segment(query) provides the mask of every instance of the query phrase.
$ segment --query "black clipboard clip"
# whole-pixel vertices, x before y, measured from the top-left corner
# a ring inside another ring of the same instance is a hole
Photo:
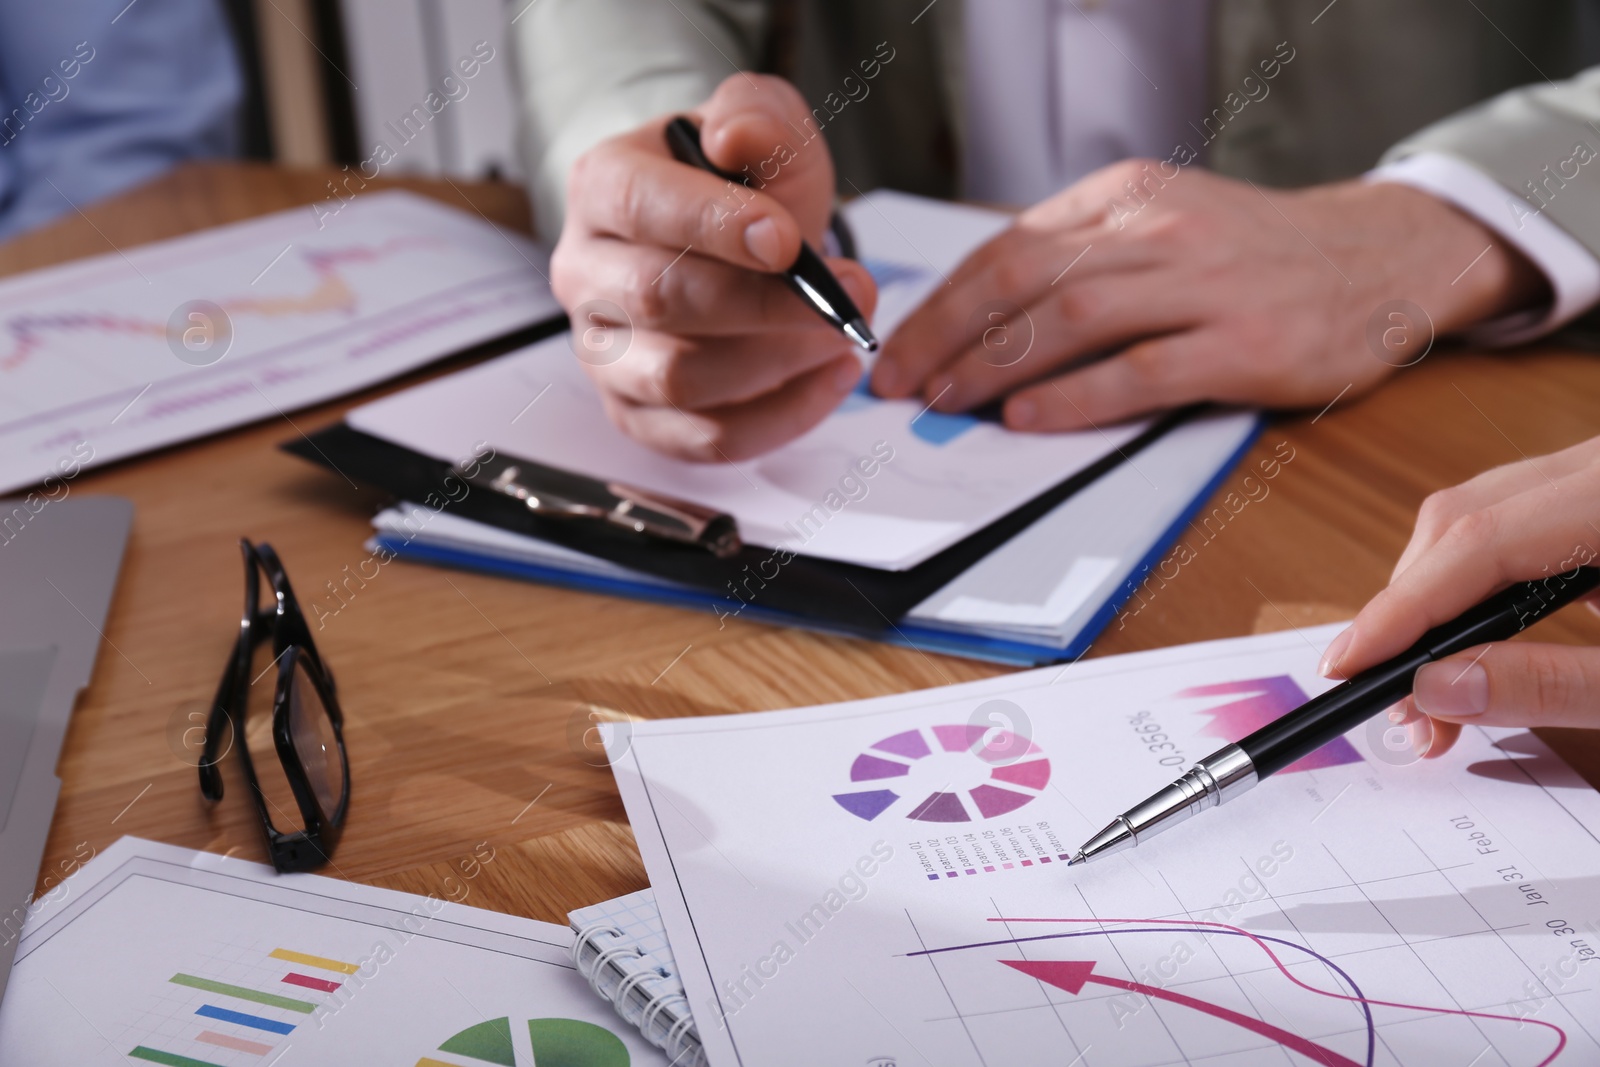
[[[735,556],[743,546],[734,517],[691,502],[615,482],[604,481],[513,456],[497,454],[490,458],[473,460],[471,466],[456,465],[455,473],[469,484],[521,500],[529,510],[543,517],[605,521],[648,537],[697,546],[720,558]]]

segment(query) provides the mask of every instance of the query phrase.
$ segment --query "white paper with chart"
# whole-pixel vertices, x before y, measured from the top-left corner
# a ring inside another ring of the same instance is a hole
[[[1148,426],[1148,420],[1056,435],[1015,433],[978,414],[933,412],[921,399],[883,400],[871,394],[866,379],[816,428],[766,455],[731,463],[691,463],[662,455],[629,438],[611,424],[566,335],[355,409],[346,417],[351,427],[451,463],[486,441],[499,452],[679,496],[735,516],[745,543],[769,547],[783,545],[804,555],[891,570],[908,569],[1013,510],[1130,441]],[[884,337],[973,249],[1005,227],[1007,215],[890,192],[875,192],[845,207],[865,263],[882,293],[873,326]],[[621,346],[607,361],[628,359],[625,340],[611,341]]]
[[[147,1063],[179,1067],[239,1067],[246,1064],[378,1064],[429,1067],[653,1067],[668,1062],[597,997],[573,967],[570,929],[462,905],[310,875],[278,876],[262,865],[124,837],[50,892],[29,917],[0,1013],[0,1067]],[[458,863],[446,890],[455,898],[470,900],[473,880],[495,861],[492,846],[481,845]]]
[[[0,492],[261,418],[272,417],[366,386],[561,313],[548,286],[548,253],[522,235],[502,231],[487,220],[408,192],[387,192],[311,205],[0,280]]]
[[[1161,1065],[1589,1064],[1600,1061],[1600,798],[1531,733],[1470,728],[1445,758],[1412,764],[1385,717],[1333,743],[1243,796],[1124,855],[1069,869],[1064,861],[1088,835],[1201,756],[1286,712],[1327,686],[1313,671],[1333,627],[1101,659],[925,692],[793,711],[640,723],[612,741],[613,763],[712,1067],[803,1063],[1007,1067],[1014,1064]]]

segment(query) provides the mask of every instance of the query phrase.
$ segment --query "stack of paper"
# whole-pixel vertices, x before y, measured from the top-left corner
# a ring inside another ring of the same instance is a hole
[[[278,875],[263,865],[124,837],[32,907],[0,1012],[0,1065],[149,1063],[180,1067],[232,1067],[245,1064],[390,1064],[423,1067],[541,1067],[563,1063],[603,1067],[652,1067],[668,1060],[616,1016],[575,971],[570,929],[448,902],[310,875]],[[498,859],[494,846],[484,841],[457,864],[447,893],[470,901],[476,880]]]
[[[1174,1064],[1545,1064],[1600,1062],[1600,987],[1589,977],[1600,952],[1600,797],[1529,732],[1469,728],[1446,757],[1416,763],[1398,730],[1380,717],[1224,805],[1122,854],[1068,869],[1065,860],[1111,817],[1179,775],[1192,761],[1288,712],[1330,684],[1313,673],[1331,627],[1097,660],[918,693],[790,711],[633,723],[607,746],[711,1067],[776,1063],[981,1065],[1102,1063],[1138,1067]]]

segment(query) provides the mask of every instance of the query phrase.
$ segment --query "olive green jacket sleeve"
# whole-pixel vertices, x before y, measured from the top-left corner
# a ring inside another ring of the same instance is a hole
[[[1287,187],[1356,176],[1403,131],[1420,129],[1389,148],[1385,162],[1422,152],[1442,152],[1469,163],[1517,194],[1600,257],[1600,161],[1582,162],[1600,150],[1600,67],[1565,81],[1494,94],[1525,79],[1528,66],[1571,73],[1600,46],[1586,36],[1588,0],[1520,0],[1488,22],[1477,6],[1449,0],[1345,0],[1312,31],[1296,6],[1269,0],[1214,0],[1212,58],[1215,102],[1225,103],[1253,84],[1261,60],[1289,47],[1296,57],[1265,98],[1238,112],[1209,146],[1210,166],[1224,174]],[[553,238],[561,229],[568,171],[583,150],[660,114],[698,105],[729,73],[765,67],[771,9],[782,6],[802,13],[788,35],[804,42],[786,66],[823,123],[845,193],[883,186],[934,196],[959,194],[962,5],[958,0],[813,0],[778,6],[765,0],[514,0],[509,33],[520,74],[523,153],[540,232]],[[855,63],[872,55],[895,56],[887,73],[869,85],[872,101],[839,110]],[[1528,183],[1557,192],[1537,197]]]
[[[1522,198],[1527,208],[1513,199],[1508,209],[1515,224],[1524,211],[1544,215],[1600,259],[1600,66],[1566,81],[1533,85],[1509,91],[1427,127],[1391,148],[1384,156],[1385,163],[1426,152],[1444,153],[1470,164]]]
[[[578,156],[603,139],[625,132],[662,113],[700,105],[724,78],[740,69],[755,69],[765,35],[767,5],[760,0],[523,0],[514,6],[508,33],[517,63],[521,104],[521,145],[537,227],[549,240],[558,236],[565,209],[567,175]]]

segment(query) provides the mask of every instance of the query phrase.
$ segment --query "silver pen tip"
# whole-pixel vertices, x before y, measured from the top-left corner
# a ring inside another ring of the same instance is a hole
[[[876,352],[879,348],[879,342],[863,318],[855,318],[844,324],[843,329],[857,345],[869,352]]]
[[[1069,864],[1085,862],[1092,858],[1098,858],[1134,847],[1137,843],[1137,839],[1125,815],[1118,818],[1081,846]]]

